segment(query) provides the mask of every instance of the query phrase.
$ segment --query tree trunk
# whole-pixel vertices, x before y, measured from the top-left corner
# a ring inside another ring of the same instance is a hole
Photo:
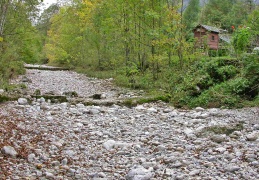
[[[8,11],[9,6],[10,4],[10,0],[3,0],[3,2],[1,4],[0,20],[0,36],[3,36],[4,28],[5,24]]]

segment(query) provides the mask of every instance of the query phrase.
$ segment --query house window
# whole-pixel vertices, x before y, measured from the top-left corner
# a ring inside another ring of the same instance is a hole
[[[212,35],[211,40],[214,41],[215,40],[215,36]]]

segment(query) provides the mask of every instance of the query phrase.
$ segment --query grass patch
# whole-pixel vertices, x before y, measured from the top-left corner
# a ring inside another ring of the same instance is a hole
[[[122,102],[122,104],[128,107],[133,107],[138,105],[141,104],[149,103],[153,102],[162,101],[168,103],[170,102],[171,97],[172,96],[168,94],[166,95],[161,95],[150,97],[141,98],[137,98],[127,99]]]
[[[244,123],[238,123],[238,124],[231,126],[212,126],[204,128],[199,134],[198,132],[198,135],[199,137],[204,136],[210,135],[211,133],[216,134],[224,134],[229,135],[233,133],[235,131],[240,131],[244,129],[243,124]]]

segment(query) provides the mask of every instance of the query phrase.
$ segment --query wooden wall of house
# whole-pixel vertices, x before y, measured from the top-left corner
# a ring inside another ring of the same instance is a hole
[[[210,49],[216,49],[216,51],[219,47],[219,34],[217,33],[211,32],[209,33],[208,34],[208,45]]]
[[[195,37],[198,41],[196,45],[196,46],[200,46],[201,47],[208,46],[210,50],[211,49],[216,49],[216,51],[219,47],[219,34],[215,32],[210,32],[205,29],[201,27],[200,27],[198,32],[197,29],[194,31],[194,39]],[[207,36],[207,44],[205,45],[204,42],[204,41]]]

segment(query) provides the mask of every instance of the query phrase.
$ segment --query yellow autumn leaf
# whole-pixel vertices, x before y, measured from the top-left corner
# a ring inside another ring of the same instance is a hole
[[[0,42],[4,41],[3,40],[2,36],[1,38],[0,36]]]

